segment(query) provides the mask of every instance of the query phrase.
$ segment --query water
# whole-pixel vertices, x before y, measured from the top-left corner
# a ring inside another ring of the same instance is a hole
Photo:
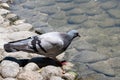
[[[35,28],[40,28],[46,31],[46,32],[53,31],[67,31],[73,29],[77,29],[81,35],[82,37],[79,39],[75,40],[72,44],[72,45],[68,50],[69,55],[68,54],[66,59],[71,60],[69,61],[74,60],[75,56],[79,54],[76,53],[79,53],[84,50],[86,51],[87,49],[88,53],[91,51],[107,56],[107,59],[113,58],[120,57],[120,1],[118,0],[16,0],[12,3],[11,8],[11,10],[15,13],[19,15],[22,19],[26,19],[26,22],[31,23],[34,27]],[[99,56],[93,56],[90,60],[93,58],[94,58]],[[120,72],[115,72],[119,74],[116,75],[120,75]],[[89,74],[92,71],[88,71]],[[98,58],[98,61],[101,61],[101,59],[99,60]],[[117,69],[113,68],[111,68],[115,70]],[[78,62],[75,63],[78,65]],[[69,59],[68,59],[68,55],[69,56]],[[88,55],[86,58],[89,57]],[[79,68],[81,66],[80,64]],[[79,71],[82,72],[82,70]],[[120,71],[120,68],[118,68],[119,69]],[[87,76],[87,71],[86,74]]]

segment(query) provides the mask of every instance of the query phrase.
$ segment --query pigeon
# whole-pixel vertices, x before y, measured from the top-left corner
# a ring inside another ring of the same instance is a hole
[[[6,52],[12,52],[21,51],[30,52],[37,53],[41,55],[43,55],[50,58],[56,59],[56,56],[60,54],[66,50],[74,38],[79,37],[80,37],[80,36],[77,30],[71,30],[67,32],[50,32],[42,34],[43,35],[34,36],[24,39],[15,41],[9,42],[5,44],[4,43],[4,48]]]

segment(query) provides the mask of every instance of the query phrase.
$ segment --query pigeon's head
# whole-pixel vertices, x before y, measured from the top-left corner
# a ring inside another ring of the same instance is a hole
[[[77,37],[81,37],[80,36],[77,30],[72,30],[68,32],[68,36],[69,35],[73,38]]]

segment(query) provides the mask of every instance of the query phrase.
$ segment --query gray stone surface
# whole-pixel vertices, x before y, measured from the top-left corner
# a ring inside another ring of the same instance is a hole
[[[120,16],[119,13],[120,15],[120,10],[118,9],[110,9],[108,12],[110,15],[116,18],[120,18]]]
[[[83,15],[75,15],[77,16],[72,16],[69,18],[68,19],[68,23],[73,24],[78,24],[82,23],[87,20],[87,16]]]
[[[82,51],[74,56],[72,59],[74,62],[78,62],[78,61],[87,63],[91,63],[99,61],[108,59],[108,57],[107,56],[96,52],[90,51],[84,50],[86,51]]]
[[[107,61],[99,61],[101,62],[91,63],[93,64],[88,64],[88,67],[93,70],[97,72],[102,73],[109,76],[115,76],[115,72],[114,71],[111,67],[110,63]]]

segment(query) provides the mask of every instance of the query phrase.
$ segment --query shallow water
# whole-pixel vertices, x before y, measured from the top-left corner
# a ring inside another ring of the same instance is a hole
[[[72,44],[66,52],[66,53],[70,53],[66,57],[68,60],[73,62],[77,64],[77,66],[80,60],[80,63],[84,63],[85,60],[84,59],[82,60],[78,58],[79,59],[76,59],[78,55],[77,53],[80,53],[84,50],[89,52],[90,51],[95,52],[108,57],[104,59],[119,57],[120,57],[120,1],[118,0],[16,0],[12,3],[11,8],[11,10],[15,13],[17,13],[22,19],[26,19],[26,22],[31,23],[34,27],[35,28],[40,28],[46,31],[46,32],[53,31],[67,31],[73,29],[77,29],[81,35],[82,37],[79,39],[75,39]],[[89,72],[79,73],[82,75],[93,73],[95,72],[87,70],[85,70]],[[95,56],[94,56],[87,60],[89,64],[89,62],[90,60],[94,62],[97,60],[92,58],[97,57]],[[78,71],[78,72],[82,72],[81,67]],[[99,61],[104,60],[96,58],[98,59],[97,61]],[[118,73],[117,75],[120,75],[120,73],[118,70],[117,74]],[[82,66],[80,64],[78,68]],[[115,70],[117,70],[115,68],[111,68]],[[90,56],[86,56],[85,58],[89,57]],[[71,53],[74,53],[74,55],[72,54]],[[120,68],[118,68],[119,71],[120,69]],[[83,64],[82,67],[84,66]]]

